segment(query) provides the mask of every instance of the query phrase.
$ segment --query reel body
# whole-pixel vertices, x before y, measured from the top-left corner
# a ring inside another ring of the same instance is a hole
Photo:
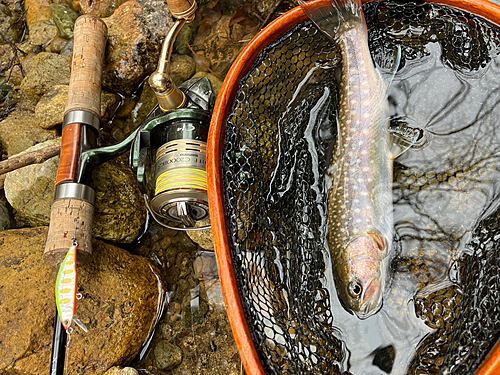
[[[211,114],[215,101],[215,95],[211,84],[207,77],[188,80],[179,87],[187,97],[185,106],[165,113],[157,105],[144,121],[133,142],[131,149],[130,161],[131,167],[136,174],[140,190],[146,197],[148,208],[156,220],[163,225],[162,220],[181,222],[187,227],[192,227],[199,221],[208,217],[209,210],[208,205],[206,163],[206,150]]]

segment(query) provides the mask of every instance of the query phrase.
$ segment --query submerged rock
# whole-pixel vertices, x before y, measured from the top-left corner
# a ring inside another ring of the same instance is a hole
[[[173,24],[166,2],[158,0],[129,0],[121,5],[109,18],[103,19],[108,27],[108,41],[106,51],[106,58],[103,73],[103,85],[113,91],[128,95],[137,90],[142,80],[156,69],[163,39]]]
[[[205,229],[194,231],[188,231],[186,232],[193,242],[194,242],[204,249],[214,251],[214,246],[211,228],[207,228],[209,229]],[[210,219],[205,219],[196,223],[195,227],[204,227],[210,225]]]
[[[169,370],[179,365],[182,361],[182,352],[180,348],[172,344],[165,340],[162,340],[156,344],[154,349],[155,359],[156,365],[159,370]]]
[[[157,310],[159,297],[165,285],[160,284],[161,278],[156,268],[146,259],[131,254],[115,246],[94,239],[92,259],[89,264],[78,267],[78,291],[84,296],[77,304],[77,315],[89,330],[87,334],[76,327],[72,335],[67,361],[69,375],[81,374],[92,375],[101,374],[112,366],[128,364],[137,354],[151,331]],[[40,227],[4,231],[0,232],[0,284],[2,288],[2,308],[0,312],[0,341],[9,345],[0,345],[0,372],[36,375],[49,373],[50,355],[54,321],[56,312],[54,291],[57,269],[46,265],[42,259],[48,228]]]
[[[55,53],[45,52],[40,52],[34,59],[32,68],[25,78],[21,81],[21,89],[27,97],[38,100],[52,87],[56,85],[69,85],[70,77],[70,57],[65,55],[60,55]]]
[[[115,243],[128,243],[133,241],[140,233],[146,221],[146,210],[142,196],[137,186],[136,180],[132,172],[126,163],[119,159],[115,159],[98,167],[94,176],[94,189],[96,193],[93,227],[93,236]],[[55,183],[59,161],[59,155],[39,164],[33,164],[7,173],[4,185],[5,194],[8,201],[21,217],[25,218],[31,226],[49,225],[50,212],[55,190]],[[49,145],[46,143],[26,151],[31,151]]]
[[[116,366],[111,368],[104,373],[104,375],[139,375],[138,371],[135,369],[131,367],[119,368],[121,367]]]

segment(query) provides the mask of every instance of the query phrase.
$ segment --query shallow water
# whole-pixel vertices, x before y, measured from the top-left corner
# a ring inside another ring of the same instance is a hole
[[[500,122],[499,99],[500,76],[498,72],[500,59],[493,60],[487,72],[466,77],[444,65],[441,60],[441,50],[437,44],[432,43],[427,46],[430,55],[424,59],[409,64],[397,73],[388,91],[392,117],[402,118],[409,126],[423,130],[423,138],[412,148],[395,160],[394,173],[394,196],[395,256],[382,310],[373,317],[363,320],[349,314],[340,306],[331,273],[329,254],[325,253],[326,270],[324,284],[330,293],[333,323],[340,333],[337,337],[344,341],[349,351],[349,365],[344,369],[356,374],[384,374],[388,373],[373,364],[374,353],[377,349],[391,346],[396,351],[391,374],[405,374],[419,343],[434,330],[416,315],[414,298],[416,293],[442,289],[453,284],[460,285],[460,276],[451,272],[454,264],[464,250],[473,228],[483,218],[482,213],[497,197],[499,192],[500,172],[497,168],[499,157],[500,135],[496,130]],[[422,266],[427,267],[427,274],[418,275]],[[411,259],[419,259],[412,270]]]
[[[461,306],[461,296],[474,291],[462,289],[471,285],[459,261],[474,254],[468,244],[478,223],[484,218],[484,209],[497,203],[500,176],[497,167],[499,82],[496,34],[481,26],[477,20],[466,22],[453,10],[427,5],[380,4],[364,6],[372,51],[379,51],[374,60],[387,61],[385,54],[394,57],[393,42],[402,46],[402,64],[388,90],[391,115],[407,128],[420,129],[422,138],[394,162],[394,212],[395,238],[383,308],[375,315],[363,321],[349,314],[339,305],[326,238],[326,172],[336,135],[336,115],[338,99],[335,69],[339,64],[339,54],[309,25],[302,26],[268,49],[243,81],[227,124],[223,163],[226,206],[234,261],[247,319],[269,373],[421,374],[444,372],[454,358],[447,347],[460,320],[472,319],[467,306]],[[467,36],[480,29],[474,38]],[[495,314],[492,309],[480,314]]]

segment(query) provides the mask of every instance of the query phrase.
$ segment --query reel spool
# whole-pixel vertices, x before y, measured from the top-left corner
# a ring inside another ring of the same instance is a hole
[[[131,168],[136,172],[140,190],[144,194],[148,208],[155,220],[161,225],[170,227],[164,220],[179,223],[183,223],[187,230],[195,226],[196,222],[207,218],[209,214],[207,188],[206,153],[211,110],[215,98],[210,81],[206,78],[188,81],[179,88],[185,92],[188,102],[186,107],[163,113],[158,106],[153,110],[145,121],[144,125],[137,135],[131,150]],[[183,228],[173,227],[178,230]]]

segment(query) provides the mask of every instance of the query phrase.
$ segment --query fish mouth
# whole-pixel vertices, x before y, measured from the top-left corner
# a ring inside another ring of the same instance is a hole
[[[381,309],[382,305],[382,297],[380,281],[376,279],[373,279],[364,290],[361,300],[359,311],[355,311],[355,313],[359,319],[366,319],[375,314]]]

